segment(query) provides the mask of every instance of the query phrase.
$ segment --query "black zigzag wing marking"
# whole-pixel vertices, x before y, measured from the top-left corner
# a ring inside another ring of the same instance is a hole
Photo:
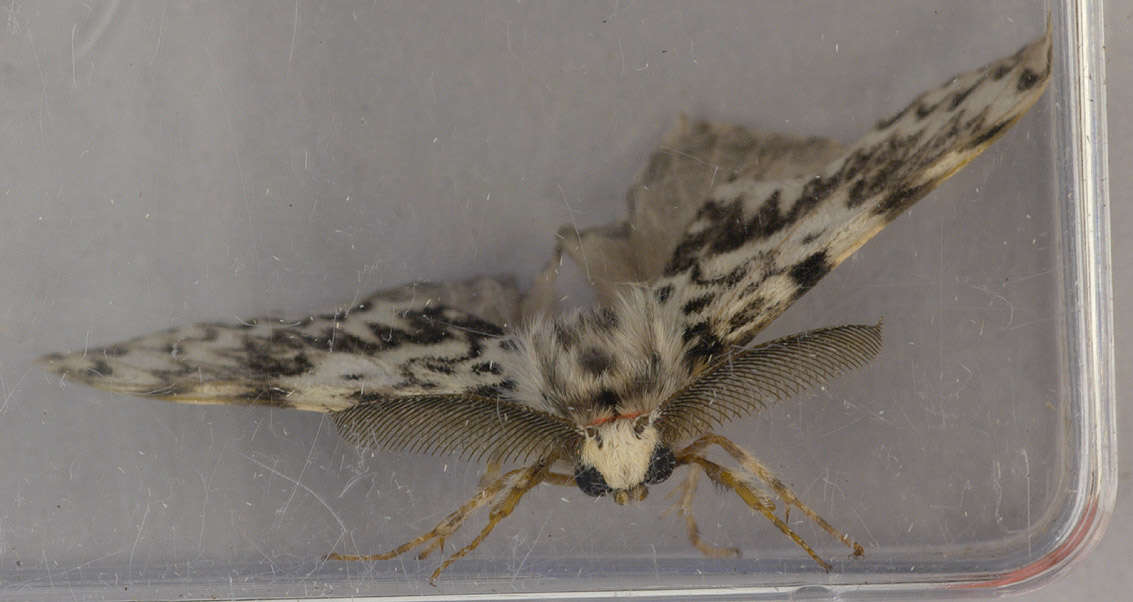
[[[259,404],[326,412],[346,409],[373,395],[466,394],[496,395],[515,387],[514,377],[506,372],[512,348],[503,327],[518,316],[520,297],[510,280],[480,278],[451,284],[413,284],[382,291],[339,311],[292,320],[264,318],[232,324],[206,323],[170,329],[104,347],[67,354],[53,354],[40,358],[48,370],[91,386],[117,392],[188,403]],[[479,315],[460,308],[473,308]]]
[[[683,116],[663,140],[660,148],[651,155],[647,164],[627,193],[629,209],[629,238],[634,241],[635,257],[643,277],[640,281],[650,281],[662,275],[663,269],[706,197],[716,184],[743,179],[776,181],[815,173],[842,152],[841,144],[829,139],[813,137],[804,138],[778,133],[754,131],[740,126],[702,121],[690,122]]]
[[[457,454],[464,458],[476,461],[488,459],[503,462],[522,461],[532,457],[546,457],[553,454],[571,458],[580,441],[580,434],[572,423],[564,419],[519,403],[473,395],[412,395],[392,396],[374,395],[356,406],[331,414],[343,439],[359,447],[429,454]]]
[[[920,95],[908,107],[875,128],[815,175],[776,182],[740,179],[718,185],[700,207],[652,288],[682,310],[691,363],[702,363],[731,346],[743,345],[806,291],[897,216],[981,152],[1016,121],[1041,97],[1051,74],[1051,40],[1049,25],[1046,34],[1013,54],[977,70],[954,77],[943,86]]]
[[[627,193],[628,220],[581,230],[565,225],[558,234],[556,252],[542,278],[552,281],[559,266],[559,258],[564,252],[584,269],[602,304],[613,305],[622,284],[629,282],[649,282],[658,278],[681,238],[715,184],[739,179],[778,180],[816,173],[829,162],[841,154],[841,145],[829,139],[796,137],[782,134],[754,131],[740,126],[689,120],[682,116],[666,135]]]
[[[664,441],[675,442],[690,439],[730,421],[755,413],[772,402],[787,399],[805,390],[821,385],[846,372],[864,365],[878,354],[882,345],[881,324],[873,325],[851,325],[815,330],[782,338],[720,358],[693,383],[664,402],[654,423],[660,431]]]

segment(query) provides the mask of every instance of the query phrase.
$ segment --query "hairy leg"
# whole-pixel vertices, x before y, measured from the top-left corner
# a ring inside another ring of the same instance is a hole
[[[545,478],[544,482],[554,485],[565,486],[572,487],[577,485],[573,475],[564,474],[548,471]]]
[[[479,478],[478,483],[478,487],[482,489],[489,486],[492,483],[501,475],[502,465],[498,460],[492,459],[487,462],[484,471]]]
[[[575,486],[575,481],[573,476],[552,472],[548,470],[541,482],[554,485],[569,486]],[[481,487],[485,487],[485,483],[492,483],[491,479],[495,479],[500,474],[500,465],[497,463],[490,463],[480,480]],[[437,549],[442,548],[446,539],[442,536],[435,539],[425,548],[418,554],[418,559],[424,559]],[[509,475],[518,473],[520,471],[512,471]],[[446,567],[451,561],[445,564]]]
[[[743,471],[756,477],[774,491],[784,501],[786,513],[793,506],[798,508],[826,531],[852,549],[855,556],[864,554],[862,546],[831,525],[795,496],[793,492],[768,469],[747,452],[728,439],[713,433],[703,436],[676,454],[678,463],[701,469],[716,483],[732,490],[750,507],[759,512],[806,552],[825,570],[832,568],[810,546],[781,519],[774,515],[775,506],[767,497],[754,490],[750,484],[739,474],[705,458],[701,453],[708,446],[717,445],[739,462]]]
[[[786,503],[788,513],[791,506],[796,507],[808,517],[831,535],[853,550],[853,556],[860,556],[864,554],[864,548],[845,534],[834,527],[803,502],[769,469],[748,452],[730,440],[722,436],[710,433],[700,438],[694,445],[703,441],[705,446],[713,444],[718,446],[730,455],[747,471],[756,476],[769,487]]]
[[[763,503],[761,497],[752,489],[735,473],[699,455],[692,454],[678,457],[678,463],[694,463],[700,466],[713,481],[736,492],[749,507],[760,512],[782,532],[790,538],[827,571],[831,570],[831,565],[825,561],[796,533],[785,523],[775,515],[773,510]]]
[[[547,480],[550,462],[541,462],[519,470],[519,475],[504,497],[493,506],[489,514],[489,522],[473,540],[455,553],[445,559],[439,567],[430,575],[430,583],[434,582],[447,567],[473,550],[490,534],[497,524],[510,515],[521,499],[525,494],[539,484]]]
[[[676,511],[685,519],[687,534],[691,544],[706,556],[711,558],[738,557],[742,554],[738,548],[716,546],[703,540],[700,534],[698,526],[692,511],[692,504],[697,485],[697,480],[701,472],[700,466],[694,463],[689,465],[685,479],[677,489],[673,491],[671,495],[679,495],[679,498],[670,509]]]
[[[467,518],[477,510],[493,502],[506,489],[508,494],[492,508],[489,526],[473,542],[445,561],[430,579],[434,580],[453,560],[463,556],[474,549],[500,520],[507,516],[525,493],[547,477],[548,468],[554,458],[546,458],[530,466],[513,470],[495,478],[483,485],[477,493],[439,523],[430,531],[385,553],[365,555],[329,554],[325,559],[348,561],[369,561],[390,559],[427,543],[417,557],[424,558],[443,545],[446,538],[459,529]],[[507,512],[497,517],[497,511],[504,503],[511,501]],[[498,466],[489,465],[488,474],[500,472]]]

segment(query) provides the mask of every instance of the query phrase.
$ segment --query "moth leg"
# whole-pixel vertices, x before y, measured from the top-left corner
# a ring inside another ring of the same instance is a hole
[[[510,515],[521,499],[525,494],[539,484],[548,479],[550,461],[543,461],[534,465],[508,473],[508,475],[519,473],[518,477],[505,496],[493,506],[489,514],[489,522],[472,541],[443,561],[430,577],[432,584],[447,567],[473,550],[490,534],[497,524]]]
[[[554,485],[565,486],[571,487],[576,486],[575,478],[571,475],[552,472],[548,471],[544,479],[544,482]]]
[[[695,453],[687,453],[683,450],[677,457],[678,464],[695,464],[704,470],[708,477],[715,482],[736,492],[747,505],[753,509],[758,511],[768,520],[811,556],[813,560],[827,571],[831,570],[831,565],[825,561],[796,533],[785,523],[775,515],[773,509],[764,504],[763,497],[756,492],[735,473]]]
[[[730,440],[722,436],[710,433],[701,437],[695,444],[705,440],[705,445],[715,444],[734,458],[747,471],[755,475],[778,495],[787,504],[788,518],[790,506],[794,506],[831,535],[853,550],[853,556],[863,556],[864,548],[844,533],[834,527],[803,502],[769,469],[748,452]]]
[[[501,473],[501,462],[494,459],[488,461],[484,471],[479,478],[478,483],[478,487],[485,488],[497,479]]]
[[[742,554],[738,548],[716,546],[707,542],[702,539],[695,517],[692,512],[692,504],[696,490],[698,478],[702,470],[698,464],[690,464],[685,479],[677,489],[671,493],[681,496],[667,512],[674,510],[685,519],[687,534],[691,544],[706,556],[712,558],[738,557]]]
[[[353,555],[333,553],[326,556],[326,560],[355,561],[364,561],[387,560],[398,556],[431,540],[435,540],[421,552],[422,559],[442,544],[444,539],[458,529],[471,513],[488,504],[504,489],[508,481],[515,475],[526,469],[516,469],[506,473],[480,489],[476,494],[434,527],[431,531],[403,544],[388,552],[368,555]]]

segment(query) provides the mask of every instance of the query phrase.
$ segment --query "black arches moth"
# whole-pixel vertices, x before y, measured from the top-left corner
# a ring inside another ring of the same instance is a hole
[[[550,263],[529,291],[521,291],[510,278],[482,277],[453,283],[413,284],[382,291],[339,311],[293,320],[263,318],[240,324],[206,323],[167,330],[104,347],[42,357],[44,367],[67,378],[110,391],[181,402],[266,405],[329,413],[345,439],[360,446],[427,453],[454,453],[489,465],[481,489],[429,532],[386,553],[362,558],[389,558],[421,546],[423,555],[436,550],[476,509],[491,507],[489,523],[473,540],[443,561],[432,577],[475,548],[531,489],[542,483],[576,486],[589,495],[610,495],[618,504],[638,501],[682,466],[687,468],[680,505],[692,543],[707,555],[737,554],[701,540],[689,507],[699,473],[738,495],[827,569],[831,566],[773,512],[774,502],[752,484],[758,481],[788,507],[797,508],[860,556],[863,548],[818,516],[755,458],[712,430],[869,362],[881,349],[881,324],[827,327],[749,347],[762,329],[876,233],[1005,133],[1042,95],[1051,75],[1051,32],[1047,32],[1012,55],[951,79],[919,97],[850,146],[681,119],[630,190],[628,220],[563,236]],[[559,258],[563,253],[589,265],[600,304],[576,313],[555,316],[551,291]],[[723,167],[724,179],[706,195],[689,193],[687,165],[680,155]],[[730,468],[708,459],[703,452],[715,445],[737,463]]]

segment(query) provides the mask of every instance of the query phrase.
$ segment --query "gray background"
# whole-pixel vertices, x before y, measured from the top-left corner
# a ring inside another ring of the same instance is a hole
[[[303,576],[310,558],[331,548],[368,551],[411,536],[438,518],[475,483],[475,467],[441,460],[360,455],[336,443],[331,423],[297,412],[167,406],[59,385],[27,364],[37,353],[108,342],[193,320],[246,318],[269,310],[297,314],[413,278],[444,280],[490,270],[529,275],[543,262],[558,224],[600,224],[621,215],[624,189],[677,112],[846,141],[948,75],[1012,51],[1042,27],[1041,4],[1023,2],[843,3],[796,8],[787,3],[687,5],[616,3],[381,6],[381,4],[11,3],[5,10],[1,116],[4,289],[0,294],[0,443],[7,459],[0,480],[0,570],[41,569],[53,583],[94,578],[112,592],[144,579],[235,582],[217,595],[239,593],[241,579]],[[1049,158],[1034,139],[1048,136],[1042,110],[825,281],[775,326],[775,333],[884,315],[890,337],[885,358],[870,370],[734,430],[832,521],[874,546],[898,540],[910,549],[870,552],[871,560],[917,553],[917,545],[978,545],[985,526],[994,541],[1033,523],[1028,508],[1050,502],[1057,470],[1041,471],[1058,456],[1052,445],[1021,458],[997,447],[1046,441],[1053,420],[1029,402],[1058,398],[1058,375],[1048,370],[1054,318],[1051,215],[1025,213],[1028,198],[1048,196],[1043,179],[1021,177]],[[531,576],[558,554],[618,558],[689,561],[680,523],[656,517],[665,500],[624,512],[570,508],[588,501],[575,491],[551,491],[537,500],[548,512],[520,511],[470,558],[464,571]],[[1133,98],[1122,62],[1133,50],[1116,32],[1131,21],[1130,2],[1108,4],[1115,291],[1119,301],[1131,278],[1123,238],[1133,219],[1122,207],[1129,128],[1117,111]],[[1121,499],[1109,533],[1091,557],[1033,599],[1116,598],[1127,590],[1131,505]],[[742,546],[750,558],[799,555],[767,531],[736,532],[736,502],[714,495],[699,506],[706,529],[720,543]],[[360,566],[334,591],[322,574],[291,594],[372,592],[375,576]],[[995,477],[967,467],[989,457],[1003,462]],[[1017,394],[1003,409],[965,405]],[[1128,311],[1117,305],[1116,332],[1128,331]],[[420,592],[418,576],[390,591]],[[1021,371],[1035,376],[1026,383],[1004,380]],[[405,559],[409,572],[432,569]]]
[[[1129,0],[1109,0],[1104,2],[1109,136],[1110,210],[1111,214],[1114,306],[1114,328],[1116,343],[1117,430],[1119,445],[1119,489],[1116,507],[1104,537],[1093,551],[1061,579],[1030,595],[1032,600],[1107,599],[1115,600],[1127,598],[1133,587],[1133,572],[1129,568],[1133,552],[1133,496],[1129,495],[1133,462],[1133,417],[1124,401],[1133,387],[1133,374],[1121,368],[1129,364],[1133,350],[1130,345],[1133,334],[1133,248],[1133,171],[1129,159],[1133,154],[1133,127],[1128,114],[1133,102],[1133,37],[1128,34],[1133,21],[1133,3]]]

